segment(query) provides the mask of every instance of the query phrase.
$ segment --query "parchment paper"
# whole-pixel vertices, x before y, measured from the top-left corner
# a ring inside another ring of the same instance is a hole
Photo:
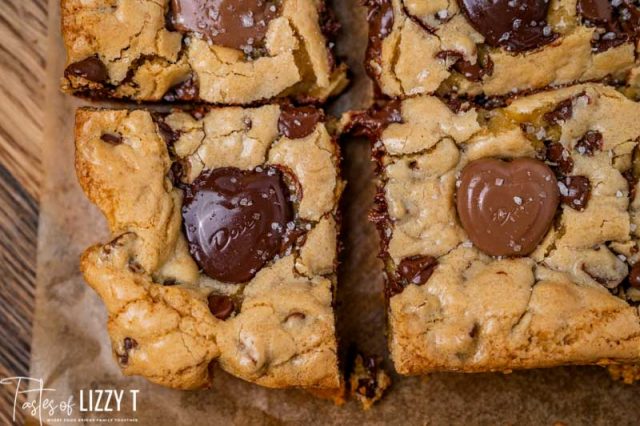
[[[217,369],[213,390],[184,392],[161,388],[142,379],[122,376],[113,359],[105,327],[106,313],[97,295],[83,283],[78,268],[78,258],[85,247],[107,238],[105,220],[85,198],[76,182],[73,166],[73,111],[81,102],[61,94],[58,87],[65,59],[59,33],[59,0],[51,0],[45,139],[43,157],[45,176],[42,194],[39,246],[37,300],[33,333],[31,376],[44,379],[46,387],[56,389],[54,397],[61,399],[87,389],[139,389],[136,412],[127,402],[120,413],[73,413],[71,418],[133,418],[143,425],[210,424],[508,424],[552,424],[557,421],[573,424],[640,424],[638,405],[640,385],[630,386],[611,381],[605,370],[597,367],[574,367],[502,374],[434,374],[427,378],[402,378],[394,375],[394,385],[385,399],[367,413],[353,400],[341,408],[299,390],[269,390],[244,382]],[[362,140],[343,140],[345,177],[349,180],[345,206],[345,249],[343,254],[338,295],[338,324],[343,352],[354,345],[369,353],[386,354],[381,265],[377,258],[377,235],[365,218],[373,197],[368,146]],[[372,91],[361,66],[365,42],[365,12],[358,0],[336,0],[335,5],[344,26],[340,53],[347,56],[356,80],[350,91],[332,109],[336,111],[367,105]]]

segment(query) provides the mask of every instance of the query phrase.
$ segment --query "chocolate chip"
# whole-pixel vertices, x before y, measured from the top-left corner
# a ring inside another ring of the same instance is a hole
[[[121,144],[123,139],[121,134],[117,133],[103,133],[100,138],[103,141],[113,145],[117,145]]]
[[[359,394],[370,399],[374,398],[378,389],[378,382],[379,360],[372,356],[362,355],[358,354],[355,361],[356,364],[355,371],[365,376],[358,379],[355,391]],[[363,370],[361,370],[357,367],[360,362]]]
[[[208,298],[208,306],[212,315],[221,320],[226,320],[232,315],[235,310],[235,304],[232,299],[228,296],[224,295],[219,295],[211,294]]]
[[[365,378],[358,380],[357,392],[362,395],[368,398],[374,398],[376,390],[377,384],[376,380],[372,378]]]
[[[568,176],[558,183],[562,202],[572,208],[578,211],[583,211],[587,206],[590,197],[591,185],[589,179],[584,176]]]
[[[598,27],[603,30],[595,32],[592,42],[593,49],[597,52],[602,52],[637,38],[640,25],[640,11],[636,5],[631,2],[623,0],[614,2],[607,0],[579,0],[577,4],[577,11],[583,19],[585,25]]]
[[[242,50],[247,54],[251,54],[253,50],[263,45],[270,21],[276,18],[279,14],[279,2],[272,0],[172,0],[172,23],[176,30],[183,32],[194,32],[201,35],[217,45]]]
[[[632,267],[628,277],[628,281],[631,287],[638,289],[640,289],[640,262],[636,262]]]
[[[558,124],[561,122],[565,122],[571,118],[573,113],[573,98],[569,98],[562,101],[551,111],[544,114],[544,119],[551,124]]]
[[[472,104],[467,100],[460,98],[454,97],[452,98],[447,98],[443,99],[443,100],[450,110],[456,114],[469,111],[472,107]]]
[[[157,115],[153,117],[158,129],[158,132],[168,146],[172,146],[180,137],[180,133],[177,131],[175,131],[165,122],[163,117]]]
[[[65,73],[67,77],[71,75],[87,79],[88,80],[99,83],[105,83],[108,79],[108,70],[102,61],[96,56],[91,56],[81,61],[71,64],[66,68]]]
[[[603,34],[603,35],[596,33],[592,42],[593,50],[598,53],[600,53],[621,45],[628,41],[628,37],[624,34],[617,34],[610,32]]]
[[[397,271],[398,275],[409,284],[413,284],[420,285],[426,283],[427,281],[433,273],[438,263],[436,259],[430,256],[413,256],[402,260],[398,266]]]
[[[574,164],[573,160],[570,155],[569,151],[565,149],[563,145],[559,143],[550,143],[547,147],[546,154],[546,158],[551,162],[555,164],[560,174],[566,175],[570,173],[573,169]]]
[[[383,190],[379,189],[376,194],[374,200],[374,204],[368,218],[373,223],[377,225],[385,225],[389,220],[388,211],[388,207],[386,201],[386,197]]]
[[[183,164],[178,161],[173,162],[169,170],[168,177],[172,183],[176,187],[180,187],[183,185],[182,180],[186,175]]]
[[[201,120],[207,115],[211,108],[209,106],[205,105],[198,105],[189,110],[189,113],[197,120]]]
[[[464,59],[462,53],[450,50],[445,50],[436,54],[436,58],[453,62],[452,68],[465,77],[468,81],[479,82],[486,75],[491,75],[493,72],[493,63],[490,57],[487,56],[485,60],[481,61],[479,57],[475,65]]]
[[[580,15],[590,23],[594,25],[605,26],[611,25],[613,20],[613,8],[609,0],[578,0],[577,5],[577,10]]]
[[[618,20],[623,31],[631,38],[637,39],[640,31],[640,6],[637,1],[626,0],[621,2],[617,9]]]
[[[138,345],[137,341],[135,339],[128,337],[127,336],[124,340],[124,349],[127,351],[137,347]]]
[[[132,349],[137,348],[138,344],[136,340],[127,336],[123,341],[123,345],[124,351],[123,353],[117,353],[118,360],[121,365],[126,366],[129,361],[129,353]]]
[[[249,281],[268,262],[279,252],[287,229],[287,224],[293,220],[293,209],[289,199],[289,193],[281,172],[276,168],[270,168],[253,171],[245,171],[230,167],[204,171],[190,186],[186,187],[182,211],[186,234],[191,254],[207,275],[214,279],[230,283],[240,283]]]
[[[367,19],[369,26],[369,36],[365,64],[368,75],[373,78],[377,78],[379,71],[379,67],[373,64],[379,64],[382,48],[382,42],[392,31],[394,23],[394,16],[393,7],[390,0],[365,0],[365,5],[368,9]]]
[[[170,88],[167,92],[162,99],[168,102],[183,101],[195,101],[199,99],[199,86],[197,81],[194,75],[192,74],[185,80]]]
[[[495,256],[523,256],[531,253],[543,238],[551,226],[559,201],[557,182],[552,170],[541,161],[529,158],[519,158],[510,162],[489,158],[484,158],[470,163],[462,170],[457,191],[457,208],[461,223],[474,245],[488,254]]]
[[[372,140],[378,140],[383,132],[390,124],[402,122],[401,103],[399,100],[392,100],[381,105],[376,105],[367,111],[354,114],[345,129],[345,133],[352,133],[359,136],[365,136]]]
[[[300,224],[294,224],[295,226],[291,229],[288,228],[282,242],[281,248],[279,252],[279,256],[285,256],[289,255],[294,247],[301,247],[305,243],[308,233],[305,222]]]
[[[589,156],[593,156],[596,151],[601,151],[603,148],[603,138],[602,134],[598,131],[594,131],[590,130],[577,142],[575,148],[578,153],[584,155]]]
[[[630,169],[623,172],[623,176],[627,182],[628,183],[629,193],[629,197],[632,201],[633,200],[635,199],[636,189],[638,181],[637,177],[636,177],[634,172],[633,169]]]
[[[322,111],[312,106],[300,107],[295,107],[282,105],[278,124],[279,133],[291,139],[300,139],[312,134],[318,123],[324,119],[324,115]]]
[[[459,60],[454,64],[454,69],[461,74],[467,79],[471,81],[476,82],[481,81],[485,75],[491,76],[493,72],[493,68],[494,64],[490,57],[487,56],[486,63],[480,63],[479,60],[476,64],[472,64],[468,61],[464,60]]]
[[[479,324],[475,323],[472,328],[469,332],[469,337],[473,339],[474,339],[478,336],[480,329],[480,328]]]
[[[390,298],[394,296],[395,295],[402,293],[404,291],[405,287],[401,281],[393,278],[387,278],[386,282],[385,293],[388,298]]]
[[[472,27],[485,37],[485,42],[492,47],[502,47],[511,52],[522,52],[538,48],[552,42],[558,37],[547,23],[546,18],[550,4],[549,0],[458,0],[459,5]]]
[[[474,103],[480,107],[486,109],[490,109],[503,108],[507,106],[509,98],[508,96],[487,96],[483,94],[482,95],[478,95],[474,97]]]

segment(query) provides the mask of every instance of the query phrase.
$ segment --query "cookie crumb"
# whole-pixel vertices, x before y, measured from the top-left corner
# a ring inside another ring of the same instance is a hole
[[[368,410],[383,397],[385,392],[391,385],[391,378],[381,366],[382,360],[380,357],[369,356],[358,354],[355,359],[352,369],[349,376],[350,390],[350,395],[356,399],[361,403],[364,410]]]

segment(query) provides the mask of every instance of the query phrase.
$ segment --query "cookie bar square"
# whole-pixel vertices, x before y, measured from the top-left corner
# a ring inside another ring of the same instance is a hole
[[[340,177],[338,147],[321,111],[311,107],[297,108],[271,105],[248,109],[229,107],[157,114],[144,110],[79,109],[76,118],[76,171],[86,196],[102,210],[113,236],[109,242],[91,247],[82,255],[81,268],[86,281],[101,297],[108,312],[108,328],[115,358],[126,375],[140,375],[165,386],[188,389],[210,385],[213,363],[235,376],[268,387],[297,387],[324,391],[341,387],[332,301],[336,285],[338,204],[343,185]]]
[[[640,84],[637,56],[640,27],[640,9],[637,1],[578,0],[368,0],[370,31],[370,38],[366,64],[370,74],[377,82],[383,94],[393,97],[405,97],[422,94],[503,96],[514,92],[531,91],[550,86],[608,79],[637,89]]]
[[[279,97],[289,96],[305,102],[320,102],[343,89],[347,83],[345,66],[336,65],[332,51],[333,41],[339,25],[322,0],[62,0],[62,31],[67,54],[67,64],[62,85],[65,92],[92,98],[114,98],[141,101],[199,101],[207,103],[244,105]]]
[[[391,355],[400,374],[421,374],[436,371],[481,372],[575,364],[614,364],[640,361],[640,255],[639,251],[640,197],[635,189],[639,174],[640,106],[610,87],[589,83],[515,99],[506,107],[489,110],[466,104],[451,106],[435,97],[422,96],[390,103],[369,113],[352,116],[352,124],[364,124],[375,141],[375,158],[378,164],[379,190],[371,217],[379,227],[386,272]]]

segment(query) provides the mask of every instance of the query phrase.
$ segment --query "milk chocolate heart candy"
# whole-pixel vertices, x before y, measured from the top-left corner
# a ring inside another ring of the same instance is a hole
[[[523,256],[532,252],[543,238],[549,229],[559,203],[559,192],[553,171],[541,161],[529,158],[520,158],[509,162],[488,158],[471,162],[462,170],[457,191],[457,209],[463,227],[476,247],[492,256]]]
[[[293,209],[289,200],[289,194],[281,172],[274,168],[258,171],[245,171],[235,168],[220,168],[203,172],[185,191],[182,213],[191,254],[207,275],[217,280],[232,283],[240,283],[248,281],[269,261],[280,251],[287,228],[287,224],[293,220]]]
[[[547,14],[550,4],[550,0],[458,0],[459,6],[467,18],[473,28],[485,37],[485,42],[492,47],[502,47],[511,52],[522,52],[540,47],[551,42],[557,38],[546,21]]]

